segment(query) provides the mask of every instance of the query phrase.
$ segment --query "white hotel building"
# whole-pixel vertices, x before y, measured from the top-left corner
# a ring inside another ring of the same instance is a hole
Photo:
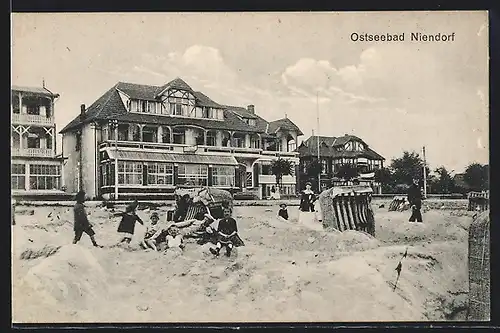
[[[120,82],[113,86],[87,108],[82,104],[80,114],[61,130],[64,162],[64,181],[69,193],[84,189],[89,197],[111,199],[118,193],[118,199],[143,198],[170,199],[176,186],[187,187],[211,186],[237,192],[252,192],[260,198],[267,197],[276,181],[270,166],[273,160],[280,158],[291,160],[295,166],[293,174],[283,177],[283,195],[295,195],[297,188],[296,171],[298,167],[297,137],[304,134],[288,117],[269,122],[257,115],[252,104],[246,108],[219,104],[200,92],[194,90],[179,77],[162,86],[143,85]]]

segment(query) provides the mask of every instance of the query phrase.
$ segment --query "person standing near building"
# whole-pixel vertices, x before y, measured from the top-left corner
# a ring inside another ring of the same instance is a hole
[[[311,188],[311,183],[307,182],[305,186],[307,188],[301,192],[300,211],[305,212],[314,212],[314,203],[316,199],[316,197],[314,193]]]
[[[91,238],[92,244],[96,247],[103,247],[98,245],[95,239],[95,233],[92,226],[88,220],[87,214],[85,210],[84,204],[85,200],[85,191],[79,191],[76,196],[76,203],[73,209],[74,213],[74,234],[75,232],[73,244],[75,244],[79,242],[84,232]]]
[[[409,222],[423,222],[421,211],[422,198],[422,194],[419,185],[419,180],[417,179],[413,179],[413,182],[409,189],[407,194],[409,203],[410,203],[412,211],[412,214],[409,219]]]

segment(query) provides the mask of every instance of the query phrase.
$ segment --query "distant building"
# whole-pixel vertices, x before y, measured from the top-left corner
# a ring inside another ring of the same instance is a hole
[[[343,183],[344,181],[334,176],[341,165],[348,164],[356,166],[360,174],[358,181],[369,184],[378,192],[378,185],[374,181],[374,169],[382,168],[385,158],[370,148],[366,142],[356,136],[344,134],[344,136],[338,137],[312,136],[302,142],[298,149],[300,160],[300,172],[302,175],[307,174],[307,167],[310,162],[318,159],[318,139],[319,145],[321,169],[320,181],[322,190],[330,186]],[[303,188],[305,182],[309,180],[307,176],[300,178],[300,187]],[[310,181],[317,184],[316,176]]]
[[[252,104],[246,108],[219,104],[200,92],[193,90],[183,79],[177,78],[162,86],[143,85],[120,82],[112,87],[87,108],[82,104],[80,114],[61,130],[63,137],[63,155],[67,159],[64,176],[68,191],[75,192],[82,187],[91,198],[114,198],[117,190],[119,199],[134,198],[168,198],[172,196],[176,186],[192,187],[211,186],[236,191],[252,192],[261,198],[269,196],[271,187],[275,184],[275,178],[272,174],[270,164],[278,158],[288,159],[298,168],[299,159],[296,150],[297,137],[303,134],[293,122],[286,118],[269,122],[257,115]],[[296,194],[297,178],[294,171],[293,175],[283,177],[283,194]]]
[[[62,194],[62,158],[56,155],[56,127],[54,115],[54,102],[60,96],[44,87],[27,87],[11,86],[11,188],[13,197],[19,197]]]

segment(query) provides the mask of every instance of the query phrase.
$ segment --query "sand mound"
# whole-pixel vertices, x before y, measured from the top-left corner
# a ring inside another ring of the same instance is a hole
[[[39,249],[31,249],[31,248],[24,250],[21,254],[20,258],[24,260],[35,259],[41,257],[48,257],[57,253],[61,246],[45,245],[43,248]]]
[[[44,260],[30,269],[22,281],[18,290],[13,294],[14,308],[18,304],[23,306],[22,310],[13,311],[23,317],[21,321],[30,321],[34,318],[38,321],[43,318],[44,321],[60,321],[66,319],[72,311],[87,310],[106,299],[107,289],[106,275],[91,251],[77,245],[67,245],[60,248],[58,253]],[[42,318],[37,312],[41,308],[40,304],[44,304],[44,309],[48,312]],[[39,304],[31,309],[35,312],[31,312],[27,304],[35,304]],[[27,296],[32,301],[27,303],[21,300]],[[33,298],[41,302],[33,302]],[[55,308],[63,310],[57,312]]]
[[[365,251],[371,249],[376,248],[380,246],[380,242],[372,236],[365,232],[350,230],[348,230],[341,233],[338,233],[335,237],[337,241],[336,244],[336,248],[340,251],[344,252]]]

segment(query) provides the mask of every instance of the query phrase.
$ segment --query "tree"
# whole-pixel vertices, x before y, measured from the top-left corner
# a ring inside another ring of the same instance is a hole
[[[472,191],[481,191],[489,189],[489,165],[484,165],[477,163],[472,163],[466,168],[464,176],[464,180],[470,187]]]
[[[393,177],[391,170],[389,168],[383,167],[385,168],[376,169],[375,171],[374,180],[382,186],[382,191],[385,193],[392,193],[394,188],[394,184]]]
[[[342,164],[338,169],[336,173],[336,177],[344,179],[345,181],[349,181],[358,176],[358,170],[356,166],[357,165],[347,164]]]
[[[435,180],[432,180],[432,185],[433,191],[434,193],[447,194],[452,193],[454,189],[454,181],[450,174],[444,166],[441,166],[435,170],[435,172],[437,176]]]
[[[292,173],[293,166],[292,161],[279,158],[276,160],[274,160],[271,166],[271,171],[274,176],[275,174],[277,187],[281,189],[281,185],[282,177],[285,175],[291,175]]]
[[[417,153],[413,152],[409,152],[405,151],[402,157],[398,158],[392,160],[390,167],[392,169],[393,179],[395,184],[411,184],[413,179],[423,180],[423,170],[424,162]],[[430,172],[429,168],[426,165],[426,174],[428,175]]]

